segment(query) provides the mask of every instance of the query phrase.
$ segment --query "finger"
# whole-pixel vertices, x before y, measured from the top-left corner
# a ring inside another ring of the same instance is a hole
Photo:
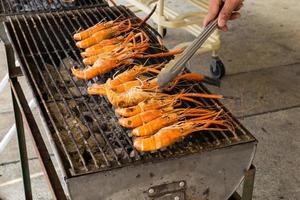
[[[214,19],[215,19],[219,12],[221,3],[221,0],[210,0],[209,5],[208,13],[203,22],[203,26],[205,27],[208,23]]]
[[[241,14],[237,12],[234,12],[229,19],[229,20],[233,20],[237,19],[241,17]],[[222,31],[227,32],[228,30],[228,26],[226,25],[222,27],[219,27]]]
[[[243,2],[239,4],[234,10],[234,11],[238,11],[239,10],[244,6]]]
[[[239,1],[235,0],[227,0],[224,5],[221,11],[219,16],[218,23],[219,26],[222,30],[222,27],[224,27],[232,14],[233,10],[239,5]]]
[[[231,15],[230,20],[234,20],[240,18],[241,16],[242,15],[238,12],[235,12]]]
[[[228,30],[228,26],[226,25],[222,27],[219,27],[219,29],[223,30],[221,31],[227,32]]]

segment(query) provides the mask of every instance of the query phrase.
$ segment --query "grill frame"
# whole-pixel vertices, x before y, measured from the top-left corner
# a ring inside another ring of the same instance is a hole
[[[20,0],[21,7],[27,7],[27,10],[18,10],[13,8],[13,3],[15,3],[16,2],[11,2],[11,0],[0,0],[0,17],[12,16],[13,15],[31,14],[35,14],[51,12],[62,11],[81,9],[85,9],[92,8],[96,6],[102,7],[106,7],[109,6],[107,1],[105,0],[87,0],[87,2],[79,0],[76,0],[76,4],[71,5],[67,5],[67,3],[63,3],[62,0],[54,0],[57,1],[57,5],[55,5],[51,9],[51,4],[47,2],[46,4],[47,0],[26,0],[25,4],[24,1]]]
[[[234,145],[242,144],[243,143],[254,142],[256,141],[254,137],[234,118],[222,104],[218,101],[213,101],[213,104],[217,104],[218,106],[223,108],[234,121],[236,122],[249,138],[247,141],[236,142]],[[121,166],[117,166],[110,168],[99,170],[94,170],[82,173],[69,173],[68,170],[64,164],[64,168],[66,171],[66,177],[69,178],[77,176],[80,176],[85,174],[98,172],[103,171],[112,170],[116,168],[128,166],[132,165],[132,161],[127,163]],[[31,86],[36,86],[33,89],[35,95],[38,100],[39,103],[44,101],[40,97],[44,96],[41,93],[37,91],[38,86],[33,82],[35,81],[31,79],[32,80],[29,80]],[[160,161],[165,160],[179,158],[187,155],[178,155],[175,157],[162,157],[159,159],[155,158],[154,160],[151,159],[146,162],[160,162]],[[46,120],[44,121],[49,121],[49,116],[45,115],[46,111],[45,105],[44,103],[40,104],[43,116]],[[232,144],[228,145],[204,149],[200,151],[193,153],[199,153],[216,149],[225,147],[232,146]],[[27,67],[29,66],[23,66],[23,64],[21,61],[21,67],[24,73],[30,79],[30,75],[28,68]],[[195,86],[208,93],[209,93],[207,89],[202,85],[201,84],[197,86]],[[145,162],[146,161],[133,161],[134,165],[144,164]],[[16,53],[17,51],[18,53],[19,60],[21,59],[19,55],[19,54],[18,50],[13,42],[12,43]],[[7,26],[9,22],[5,22],[6,31],[7,30],[9,30]],[[10,41],[13,41],[9,33]],[[63,156],[60,155],[61,159],[64,160]],[[112,8],[107,8],[108,10]],[[97,9],[101,9],[99,8],[94,8]],[[72,12],[76,12],[74,11],[69,11]],[[42,14],[45,15],[49,15],[47,14]],[[125,9],[124,6],[123,9]]]

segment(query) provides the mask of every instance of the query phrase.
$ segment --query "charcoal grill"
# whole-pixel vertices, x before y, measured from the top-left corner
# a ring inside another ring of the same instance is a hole
[[[103,8],[97,7],[85,9],[46,13],[9,16],[4,24],[14,51],[17,55],[23,73],[26,77],[38,103],[43,123],[62,174],[62,181],[67,186],[66,193],[73,199],[174,199],[228,199],[234,192],[244,177],[251,179],[253,171],[248,175],[256,147],[256,140],[229,112],[220,102],[213,100],[202,101],[205,105],[223,108],[237,127],[235,132],[226,131],[219,133],[207,132],[199,134],[194,134],[164,150],[148,153],[139,153],[134,149],[127,130],[118,125],[117,120],[112,108],[104,97],[91,97],[86,94],[85,88],[94,82],[104,82],[108,76],[99,77],[91,81],[79,81],[70,74],[70,66],[77,65],[84,68],[80,58],[80,51],[76,47],[71,35],[81,28],[86,28],[102,20],[109,20],[131,18],[134,22],[139,20],[132,12],[123,6]],[[60,200],[63,192],[60,186],[49,155],[34,119],[26,103],[20,86],[16,78],[20,72],[17,67],[9,67],[16,111],[18,111],[18,102],[30,128],[49,182],[52,187],[54,195]],[[155,53],[167,50],[159,48],[156,31],[147,25],[141,27],[150,37],[153,45],[147,53]],[[172,58],[136,60],[146,65],[164,62]],[[193,90],[199,92],[210,93],[202,84],[193,85]],[[13,60],[12,50],[7,44],[8,60]],[[245,193],[251,191],[251,187],[247,187]],[[9,61],[9,66],[13,66],[13,62]],[[18,113],[15,120],[20,120]]]

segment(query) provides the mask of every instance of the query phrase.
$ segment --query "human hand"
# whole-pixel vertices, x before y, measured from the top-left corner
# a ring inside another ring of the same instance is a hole
[[[233,20],[239,18],[240,18],[241,14],[238,12],[241,8],[243,5],[243,0],[225,0],[224,4],[220,12],[220,8],[222,4],[222,0],[210,0],[208,13],[203,22],[203,24],[205,27],[208,23],[216,18],[219,12],[218,23],[218,25],[220,29],[224,31],[228,31],[227,22],[229,20]]]

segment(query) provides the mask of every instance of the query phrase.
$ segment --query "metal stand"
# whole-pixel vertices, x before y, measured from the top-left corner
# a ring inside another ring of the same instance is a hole
[[[18,80],[18,77],[23,76],[22,72],[20,68],[15,66],[15,60],[14,53],[13,49],[11,45],[6,43],[5,46],[7,57],[10,84],[12,93],[12,97],[17,131],[20,157],[25,195],[26,199],[30,200],[34,198],[32,198],[32,194],[30,176],[27,153],[25,137],[23,123],[23,116],[26,121],[30,131],[37,155],[38,155],[39,159],[50,189],[52,192],[54,198],[60,200],[67,200],[66,196],[63,189],[50,156],[43,139],[40,131],[36,123],[30,108]]]
[[[254,184],[255,175],[256,171],[256,169],[254,165],[251,165],[250,169],[249,170],[245,172],[245,176],[243,186],[242,196],[241,196],[236,192],[228,199],[231,200],[252,200]]]

